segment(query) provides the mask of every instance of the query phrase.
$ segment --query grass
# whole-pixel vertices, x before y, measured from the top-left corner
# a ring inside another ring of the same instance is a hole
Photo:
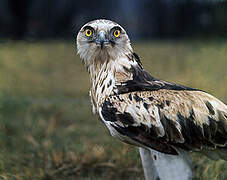
[[[53,180],[76,179],[81,180],[110,179],[126,179],[139,180],[144,178],[137,148],[122,143],[110,136],[107,130],[97,117],[92,115],[88,93],[90,85],[88,75],[78,57],[73,43],[56,41],[40,42],[18,42],[11,41],[0,44],[0,179],[7,180],[28,180],[32,179],[43,180]],[[226,42],[210,41],[158,41],[156,42],[144,42],[136,43],[135,50],[140,56],[145,68],[158,78],[172,81],[204,90],[227,102],[227,75],[226,68],[227,46]],[[195,179],[218,180],[227,179],[227,162],[221,160],[214,161],[193,152],[192,157],[194,164]]]

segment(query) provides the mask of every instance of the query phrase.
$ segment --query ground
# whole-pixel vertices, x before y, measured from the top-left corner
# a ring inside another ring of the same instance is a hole
[[[79,180],[112,179],[127,179],[138,180],[143,179],[143,174],[138,149],[132,146],[124,144],[111,137],[106,129],[97,116],[92,115],[88,92],[90,85],[88,74],[82,64],[76,52],[75,42],[61,41],[20,42],[10,41],[0,42],[0,179],[7,180],[28,180],[32,179],[43,180],[58,180],[75,179]],[[145,68],[156,77],[204,90],[227,102],[227,74],[226,69],[227,45],[224,40],[213,40],[156,41],[148,42],[133,42],[135,50],[140,56]],[[192,153],[192,157],[194,165],[195,179],[218,180],[227,179],[227,162],[222,160],[213,161],[200,154]]]

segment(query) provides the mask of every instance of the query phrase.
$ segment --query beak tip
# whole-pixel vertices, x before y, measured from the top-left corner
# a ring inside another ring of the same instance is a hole
[[[102,32],[99,32],[96,40],[96,44],[102,45],[101,46],[102,49],[105,45],[106,44],[110,43],[109,42],[109,41],[106,37],[106,33],[104,31],[100,31]]]

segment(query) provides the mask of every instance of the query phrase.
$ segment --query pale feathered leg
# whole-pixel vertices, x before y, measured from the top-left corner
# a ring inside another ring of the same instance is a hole
[[[140,148],[140,154],[144,170],[145,178],[147,180],[191,180],[193,176],[191,168],[191,160],[188,154],[185,152],[181,150],[177,150],[179,154],[180,155],[170,155],[158,152],[154,150],[150,149],[150,150],[142,148]]]
[[[149,149],[141,148],[140,146],[139,150],[142,163],[145,177],[145,180],[157,180],[158,178],[158,174],[156,170],[155,163],[154,165],[153,159],[151,155],[151,153]]]

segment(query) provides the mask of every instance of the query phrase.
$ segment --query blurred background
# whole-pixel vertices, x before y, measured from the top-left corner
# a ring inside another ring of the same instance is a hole
[[[110,136],[107,130],[97,117],[92,114],[88,93],[90,86],[89,77],[76,52],[75,36],[82,25],[91,20],[99,18],[110,19],[117,22],[127,30],[134,49],[139,55],[145,68],[157,78],[182,84],[203,90],[214,95],[227,104],[227,0],[127,0],[94,1],[70,0],[0,0],[0,179],[7,180],[15,179],[22,180],[39,179],[43,180],[86,179],[133,179],[138,180],[143,179],[143,172],[137,148],[122,143]],[[195,179],[222,180],[227,179],[227,164],[224,160],[213,161],[199,154],[191,153],[194,165]]]
[[[134,39],[161,38],[177,38],[199,36],[212,36],[221,37],[226,36],[227,30],[226,12],[227,6],[227,2],[224,0],[163,0],[144,0],[140,1],[136,0],[112,0],[108,1],[102,0],[98,1],[68,0],[47,0],[0,0],[0,37],[8,37],[18,39],[29,38],[33,38],[37,39],[42,38],[71,38],[73,33],[83,24],[93,19],[100,18],[104,18],[111,19],[124,25],[129,31],[130,36]]]

